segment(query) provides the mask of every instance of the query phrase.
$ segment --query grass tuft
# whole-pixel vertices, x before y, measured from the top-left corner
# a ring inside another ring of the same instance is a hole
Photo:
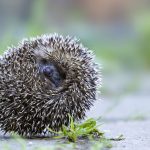
[[[88,139],[95,138],[103,138],[104,136],[104,132],[103,132],[98,129],[99,125],[97,125],[97,123],[95,119],[91,118],[80,124],[76,123],[73,120],[73,116],[72,118],[70,114],[69,116],[69,121],[70,123],[68,127],[64,125],[62,126],[62,130],[58,132],[56,132],[52,130],[49,128],[47,129],[51,132],[56,134],[58,135],[53,138],[66,138],[71,142],[76,142],[78,138],[90,138]]]

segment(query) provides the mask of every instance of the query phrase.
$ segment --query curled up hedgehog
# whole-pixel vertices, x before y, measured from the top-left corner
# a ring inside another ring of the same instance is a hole
[[[69,114],[77,121],[84,118],[86,110],[89,110],[91,106],[96,99],[96,93],[97,87],[100,83],[99,77],[98,68],[93,59],[93,54],[77,40],[68,36],[67,37],[63,37],[56,34],[50,35],[43,35],[39,37],[28,40],[24,40],[16,47],[9,48],[5,54],[0,59],[0,130],[7,132],[15,132],[20,135],[25,136],[34,136],[42,134],[46,128],[50,128],[55,131],[60,130],[63,124],[68,126],[69,122]]]

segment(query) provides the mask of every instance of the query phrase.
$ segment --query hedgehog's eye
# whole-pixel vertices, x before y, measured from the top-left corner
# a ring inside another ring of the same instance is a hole
[[[39,63],[43,64],[47,64],[48,63],[46,59],[43,59],[39,61],[41,62]]]

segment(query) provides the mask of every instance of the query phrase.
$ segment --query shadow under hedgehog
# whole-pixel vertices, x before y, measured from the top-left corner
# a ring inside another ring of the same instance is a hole
[[[63,124],[68,126],[69,122],[69,114],[76,120],[84,119],[86,110],[90,109],[90,107],[96,99],[96,94],[97,86],[101,84],[98,70],[98,66],[94,61],[92,52],[85,47],[75,39],[68,36],[67,37],[63,37],[56,34],[44,35],[36,38],[32,38],[28,40],[24,40],[16,47],[9,48],[6,52],[0,59],[0,127],[3,132],[15,132],[20,135],[27,136],[34,136],[42,134],[46,128],[50,128],[55,131],[60,130]]]

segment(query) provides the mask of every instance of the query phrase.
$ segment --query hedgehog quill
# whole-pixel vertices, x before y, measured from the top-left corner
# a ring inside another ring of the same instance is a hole
[[[84,119],[86,110],[89,110],[95,100],[96,100],[97,86],[101,84],[99,75],[98,66],[94,61],[94,57],[91,51],[85,47],[77,40],[68,36],[66,37],[56,34],[52,34],[48,35],[44,35],[34,38],[24,40],[15,47],[10,47],[0,59],[0,129],[7,133],[8,132],[15,132],[20,135],[25,136],[34,136],[43,134],[43,133],[46,128],[50,128],[55,131],[61,130],[62,125],[69,125],[69,120],[68,113],[76,120]]]

